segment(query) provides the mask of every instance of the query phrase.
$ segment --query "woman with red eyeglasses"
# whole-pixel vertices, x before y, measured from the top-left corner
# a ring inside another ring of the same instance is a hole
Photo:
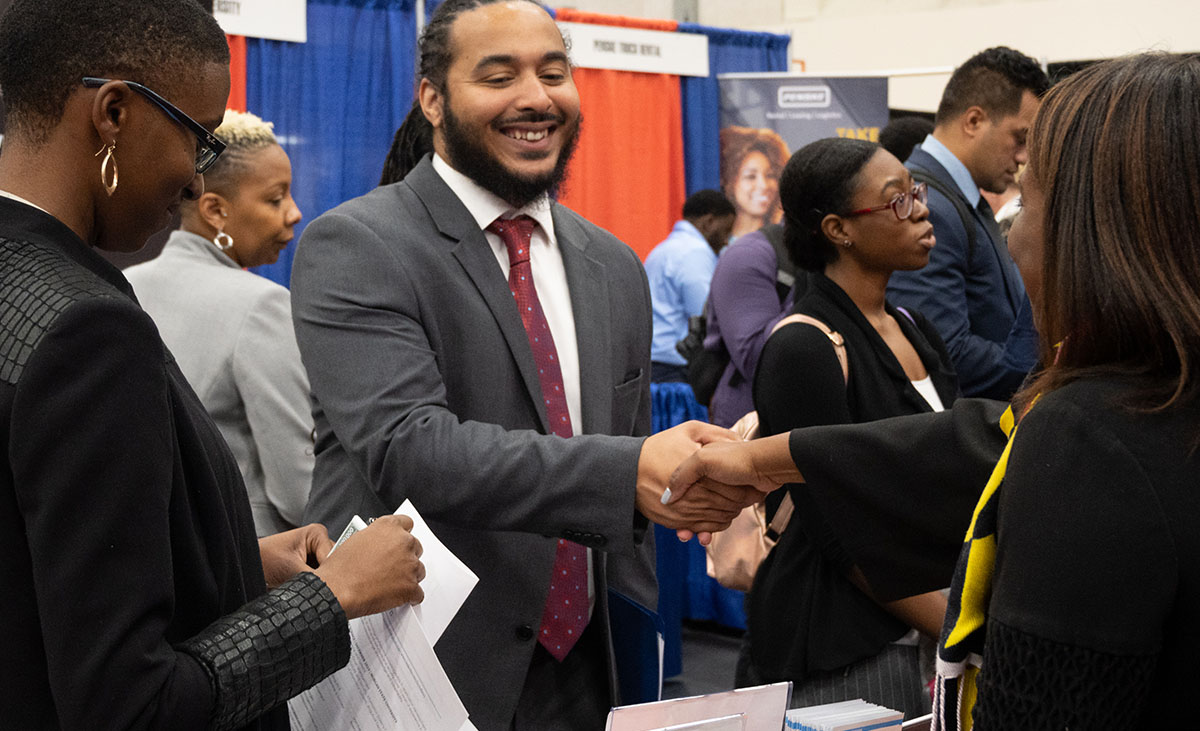
[[[859,422],[945,409],[958,395],[957,380],[940,336],[920,314],[891,307],[884,296],[892,271],[923,268],[935,243],[923,184],[916,184],[898,159],[874,143],[834,137],[811,143],[794,154],[781,174],[780,193],[785,216],[785,242],[796,266],[813,272],[807,293],[794,304],[793,316],[783,320],[764,346],[754,386],[754,400],[764,437],[806,426]],[[778,544],[762,565],[747,599],[748,633],[738,668],[738,686],[791,679],[793,708],[858,698],[904,711],[909,718],[929,712],[929,697],[922,682],[917,646],[921,636],[937,639],[946,602],[939,592],[886,603],[876,601],[803,489],[791,492],[796,509]],[[767,499],[771,513],[787,491],[779,491]]]

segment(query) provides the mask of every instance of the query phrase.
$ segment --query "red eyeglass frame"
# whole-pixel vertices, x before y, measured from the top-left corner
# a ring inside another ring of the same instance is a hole
[[[923,205],[927,204],[928,197],[927,184],[923,182],[914,184],[912,190],[907,193],[899,193],[887,203],[877,206],[858,210],[847,213],[842,217],[850,217],[891,209],[898,221],[904,221],[910,217],[916,201],[920,201]],[[901,202],[911,197],[912,202],[906,215],[901,216],[898,209]]]

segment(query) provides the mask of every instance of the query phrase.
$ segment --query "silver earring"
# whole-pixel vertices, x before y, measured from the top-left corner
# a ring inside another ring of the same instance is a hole
[[[215,246],[222,252],[227,252],[233,247],[233,241],[232,237],[220,229],[212,240]]]
[[[852,240],[847,239],[842,242],[842,246],[845,248],[850,248],[853,244]]]
[[[104,144],[93,157],[99,157],[103,152],[108,151],[102,161],[100,171],[102,183],[107,193],[111,198],[118,186],[118,171],[114,153],[115,151],[115,139],[113,143]],[[111,183],[108,183],[110,166],[111,168]]]

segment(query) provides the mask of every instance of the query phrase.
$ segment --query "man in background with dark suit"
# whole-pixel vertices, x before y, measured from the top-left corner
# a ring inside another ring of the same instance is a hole
[[[988,203],[981,196],[980,189],[1003,194],[1027,160],[1026,136],[1049,80],[1036,61],[1013,49],[998,46],[978,53],[954,71],[946,87],[937,112],[934,131],[914,150],[905,163],[916,179],[928,182],[930,218],[937,240],[928,265],[919,270],[893,273],[887,294],[892,303],[919,311],[932,321],[945,341],[965,395],[1008,400],[1037,360],[1037,343],[1024,286]]]
[[[292,285],[297,337],[312,385],[317,439],[314,484],[306,515],[339,532],[351,516],[388,514],[409,497],[440,538],[481,577],[478,584],[435,648],[478,729],[600,729],[615,695],[607,593],[612,587],[653,610],[657,603],[647,518],[676,529],[717,530],[755,496],[750,488],[697,496],[664,506],[659,500],[672,469],[703,441],[730,437],[724,430],[695,422],[648,438],[651,325],[647,280],[633,250],[549,197],[564,174],[580,125],[579,100],[562,35],[546,11],[529,0],[449,0],[438,8],[422,34],[419,102],[434,131],[434,154],[423,159],[403,180],[341,205],[311,223],[298,246]]]

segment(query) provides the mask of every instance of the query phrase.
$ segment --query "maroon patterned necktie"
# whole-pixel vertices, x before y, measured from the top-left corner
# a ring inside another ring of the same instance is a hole
[[[531,234],[537,222],[527,216],[521,216],[511,219],[497,219],[486,229],[498,235],[505,243],[510,265],[508,281],[526,331],[529,343],[538,372],[546,414],[553,434],[566,438],[572,436],[573,432],[564,391],[562,375],[553,338],[534,287],[530,259]],[[587,553],[585,547],[559,538],[547,600],[538,637],[540,644],[561,663],[588,623]]]

